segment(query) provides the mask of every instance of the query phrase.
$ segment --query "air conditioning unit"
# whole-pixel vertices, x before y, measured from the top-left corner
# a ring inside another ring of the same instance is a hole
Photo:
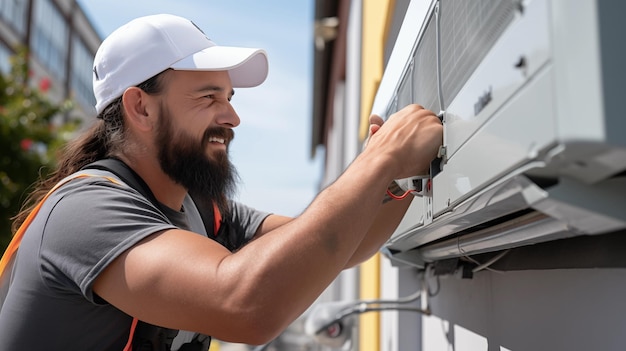
[[[423,190],[413,201],[402,223],[382,250],[396,264],[423,267],[425,263],[455,257],[495,251],[575,236],[605,234],[626,228],[626,57],[626,2],[599,0],[455,0],[421,1],[413,0],[409,6],[374,102],[373,113],[389,116],[409,103],[419,103],[436,112],[443,111],[444,141],[440,159],[432,165],[429,179],[420,180]]]

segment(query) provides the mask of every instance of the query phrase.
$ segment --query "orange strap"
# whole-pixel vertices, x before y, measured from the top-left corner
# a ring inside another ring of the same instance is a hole
[[[126,345],[123,350],[124,351],[132,351],[132,343],[135,331],[138,321],[138,319],[137,318],[133,318],[133,322],[132,320],[129,336],[129,338]]]
[[[214,221],[214,236],[217,236],[221,225],[222,219],[221,213],[216,203],[214,202],[213,201]]]
[[[58,188],[71,180],[78,178],[95,177],[95,175],[83,174],[78,174],[73,177],[67,178],[55,185],[36,206],[27,217],[12,239],[0,260],[0,275],[4,274],[9,262],[15,255],[27,228],[31,223],[36,215],[39,211],[44,201]],[[103,177],[114,183],[119,183],[116,179],[109,177]]]

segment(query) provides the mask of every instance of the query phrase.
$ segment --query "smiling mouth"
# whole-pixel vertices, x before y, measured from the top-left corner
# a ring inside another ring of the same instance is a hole
[[[214,127],[206,130],[203,137],[202,141],[205,147],[207,145],[212,145],[218,148],[218,145],[222,145],[226,148],[230,144],[234,137],[234,132],[230,129],[219,127]]]
[[[224,138],[216,137],[211,137],[207,140],[211,143],[214,143],[225,144],[225,140]]]

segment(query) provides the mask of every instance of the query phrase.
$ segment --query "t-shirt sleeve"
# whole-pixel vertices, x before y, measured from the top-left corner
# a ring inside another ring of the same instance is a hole
[[[92,288],[94,281],[107,266],[122,253],[146,237],[159,231],[175,228],[159,210],[135,190],[123,184],[116,184],[101,178],[88,178],[73,181],[59,189],[49,198],[47,206],[51,206],[43,230],[40,252],[42,276],[51,289],[76,289],[90,301],[95,302]]]
[[[230,207],[230,215],[226,218],[224,218],[220,229],[217,235],[210,237],[218,242],[228,249],[233,252],[238,250],[252,239],[261,224],[270,213],[261,211],[255,209],[237,202],[231,202]]]
[[[243,234],[246,242],[250,241],[254,236],[259,227],[269,214],[271,213],[258,210],[235,201],[231,202],[232,220],[235,223],[240,223],[243,229]]]

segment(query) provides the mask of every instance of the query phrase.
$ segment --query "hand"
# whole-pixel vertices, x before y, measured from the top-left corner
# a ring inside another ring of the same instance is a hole
[[[399,179],[427,173],[432,160],[436,158],[438,150],[443,140],[443,128],[441,122],[433,112],[425,109],[421,105],[411,104],[390,116],[384,124],[379,116],[373,115],[370,119],[370,135],[367,141],[367,152],[373,152],[390,158],[395,166],[396,174],[395,179]]]

